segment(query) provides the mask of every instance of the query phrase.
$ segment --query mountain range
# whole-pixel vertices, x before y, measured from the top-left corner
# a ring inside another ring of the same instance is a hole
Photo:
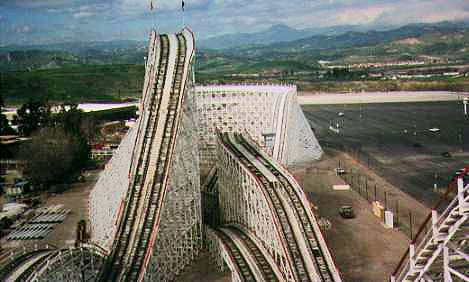
[[[221,35],[202,40],[198,44],[201,49],[225,49],[250,45],[266,45],[278,42],[287,42],[318,35],[327,35],[331,36],[341,34],[350,31],[366,31],[367,27],[348,25],[338,26],[319,28],[295,29],[283,24],[277,24],[279,25],[274,25],[267,29],[259,32],[249,33],[240,33]]]
[[[395,50],[413,55],[455,52],[458,56],[469,57],[465,49],[469,32],[469,22],[444,22],[432,24],[412,24],[393,29],[379,30],[368,30],[362,26],[340,26],[324,28],[315,28],[298,30],[284,25],[275,25],[262,32],[233,34],[220,36],[198,41],[198,55],[203,64],[213,65],[236,64],[242,67],[248,59],[258,63],[278,60],[285,61],[293,61],[310,64],[320,60],[335,60],[348,56],[359,55],[365,52],[371,52],[361,47],[370,47],[375,54],[387,56],[391,50]],[[146,53],[146,42],[140,41],[121,40],[105,42],[81,42],[28,46],[6,46],[0,47],[0,70],[4,71],[30,69],[42,69],[59,68],[65,65],[72,65],[93,64],[97,65],[112,64],[143,64],[143,58]],[[398,46],[386,46],[396,41],[408,39],[423,43]]]

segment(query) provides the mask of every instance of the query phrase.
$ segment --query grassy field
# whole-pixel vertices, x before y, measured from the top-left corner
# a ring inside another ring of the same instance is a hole
[[[42,70],[15,72],[8,72],[2,73],[0,77],[1,87],[0,87],[7,104],[19,104],[30,98],[45,98],[52,101],[88,102],[117,101],[124,98],[140,96],[144,77],[144,67],[140,65],[116,65],[94,66],[86,65],[84,66],[72,66],[59,69],[49,70]]]
[[[0,73],[0,90],[8,105],[20,105],[30,98],[37,99],[43,98],[53,102],[104,102],[117,101],[130,97],[139,97],[143,86],[144,72],[144,65],[93,65],[67,66],[59,69],[5,72]],[[261,81],[268,81],[272,83],[288,82],[297,85],[300,91],[320,92],[377,91],[429,91],[433,90],[444,91],[469,91],[469,77],[451,78],[436,77],[432,79],[406,80],[392,80],[354,79],[336,80],[329,78],[318,79],[316,75],[308,74],[318,72],[314,67],[292,61],[278,61],[260,62],[253,60],[244,64],[232,60],[220,58],[206,61],[200,59],[196,66],[196,82],[201,84],[242,82],[247,83],[255,83]],[[235,77],[230,74],[258,74],[258,77]],[[272,78],[266,72],[274,71],[282,74]]]

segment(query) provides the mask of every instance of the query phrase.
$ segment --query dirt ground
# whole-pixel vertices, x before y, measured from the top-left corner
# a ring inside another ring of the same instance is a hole
[[[211,282],[231,282],[231,272],[220,272],[216,266],[212,264],[209,258],[209,254],[206,252],[202,252],[199,256],[199,258],[195,260],[195,262],[188,266],[186,270],[178,277],[178,281],[183,282],[194,282],[198,281]]]
[[[49,242],[58,247],[64,247],[74,244],[76,236],[76,228],[78,221],[85,219],[88,223],[88,201],[89,195],[97,180],[99,175],[99,171],[93,171],[88,174],[85,183],[78,183],[73,185],[71,189],[62,194],[59,194],[53,197],[47,198],[46,206],[52,205],[63,204],[65,208],[70,209],[71,211],[63,223],[56,226],[56,228],[46,237],[45,242]]]
[[[97,180],[99,175],[99,171],[88,171],[85,175],[85,182],[72,184],[71,188],[63,193],[52,196],[43,197],[43,201],[39,207],[63,204],[65,209],[70,209],[71,211],[65,219],[63,223],[56,224],[53,231],[48,234],[44,239],[40,240],[8,241],[6,241],[4,247],[15,247],[23,245],[46,244],[51,244],[60,248],[71,246],[74,244],[76,237],[76,227],[79,220],[83,219],[88,220],[88,196]]]
[[[332,191],[332,184],[343,184],[343,180],[336,176],[333,170],[337,165],[339,158],[344,163],[350,163],[354,161],[341,154],[328,153],[324,155],[321,161],[289,169],[310,197],[311,202],[317,207],[316,213],[330,221],[332,227],[325,234],[329,246],[335,258],[339,269],[342,274],[344,281],[357,282],[371,282],[388,281],[390,275],[407,248],[410,241],[406,235],[396,229],[389,229],[384,226],[379,219],[372,214],[371,206],[367,200],[355,191]],[[422,205],[390,184],[389,189],[399,195],[403,203],[416,210],[421,209]],[[354,209],[356,217],[352,219],[344,219],[339,215],[338,210],[341,205],[351,205]],[[385,181],[380,178],[376,181]],[[373,173],[369,171],[371,177]]]
[[[341,165],[347,172],[346,176],[342,176],[346,183],[351,184],[353,189],[371,204],[371,202],[376,200],[380,202],[385,208],[393,213],[396,226],[410,238],[414,236],[431,211],[430,209],[403,191],[398,187],[394,186],[383,177],[379,176],[376,172],[364,165],[358,162],[348,154],[331,150],[326,151],[337,159],[340,159]],[[366,179],[368,189],[366,190],[364,179]],[[412,226],[412,232],[410,229]]]

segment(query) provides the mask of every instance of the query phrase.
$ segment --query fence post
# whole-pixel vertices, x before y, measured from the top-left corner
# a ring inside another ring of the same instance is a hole
[[[368,190],[368,177],[366,177],[365,182],[366,197],[367,201],[369,201]]]
[[[384,191],[384,201],[385,207],[384,205],[385,208],[385,212],[387,209],[387,193],[388,192]]]
[[[374,198],[374,201],[377,201],[377,185],[375,184],[374,191],[374,196],[375,194]]]
[[[357,178],[357,182],[359,183],[357,183],[359,191],[360,196],[362,196],[362,192],[361,181],[361,175],[359,174]]]
[[[396,226],[399,226],[399,219],[398,204],[398,200],[396,200],[396,212],[395,210],[396,216]]]

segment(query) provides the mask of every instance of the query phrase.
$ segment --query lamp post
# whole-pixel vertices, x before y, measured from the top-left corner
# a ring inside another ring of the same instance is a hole
[[[467,108],[468,100],[469,100],[466,96],[463,100],[464,110],[464,114],[467,115]]]

